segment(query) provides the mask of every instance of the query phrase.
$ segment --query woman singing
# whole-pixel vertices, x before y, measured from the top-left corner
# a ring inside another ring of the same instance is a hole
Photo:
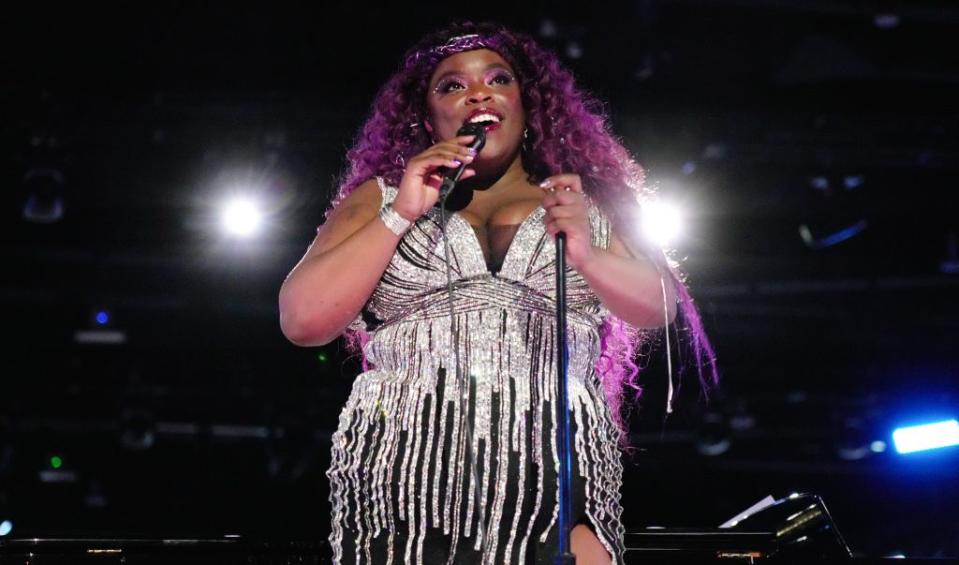
[[[571,547],[579,563],[621,563],[623,552],[620,494],[621,397],[636,379],[633,353],[642,332],[671,323],[678,303],[697,346],[707,347],[687,292],[663,260],[633,244],[618,220],[635,207],[642,171],[610,133],[597,104],[576,88],[570,73],[529,37],[491,24],[460,24],[428,36],[405,55],[400,70],[387,81],[348,156],[350,165],[332,209],[310,248],[287,278],[280,292],[281,328],[290,341],[306,347],[326,344],[344,333],[363,352],[365,371],[357,378],[334,435],[329,476],[333,509],[331,543],[337,563],[552,563],[557,546],[557,497],[554,237],[566,233],[570,413],[572,420],[574,518]],[[444,172],[466,164],[456,195],[466,194],[465,207],[454,213],[438,207],[438,189]],[[475,137],[456,134],[467,123],[482,123],[487,141],[479,153],[469,148]]]

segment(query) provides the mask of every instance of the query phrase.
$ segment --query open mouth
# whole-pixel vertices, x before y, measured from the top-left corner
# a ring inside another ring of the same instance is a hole
[[[497,112],[485,108],[483,109],[479,109],[471,113],[464,122],[464,124],[481,124],[487,132],[497,129],[504,118]]]

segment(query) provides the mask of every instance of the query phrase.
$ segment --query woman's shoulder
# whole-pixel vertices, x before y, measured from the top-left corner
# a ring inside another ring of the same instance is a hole
[[[380,177],[375,177],[366,180],[358,185],[339,201],[335,208],[355,209],[356,208],[377,210],[388,200],[387,196],[391,187],[388,187]]]
[[[361,183],[344,195],[339,196],[334,202],[325,222],[317,228],[318,235],[331,230],[335,231],[345,225],[353,224],[359,225],[367,221],[377,214],[382,204],[383,198],[379,184],[374,177]]]

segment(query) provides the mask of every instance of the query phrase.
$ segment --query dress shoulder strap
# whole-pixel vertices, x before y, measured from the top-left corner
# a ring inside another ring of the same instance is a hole
[[[376,180],[381,192],[382,200],[382,206],[386,206],[394,201],[398,193],[398,189],[395,187],[389,186],[382,177],[377,176]]]
[[[593,245],[606,250],[610,244],[610,238],[611,226],[608,219],[599,206],[592,202],[588,202],[588,217],[591,228]]]

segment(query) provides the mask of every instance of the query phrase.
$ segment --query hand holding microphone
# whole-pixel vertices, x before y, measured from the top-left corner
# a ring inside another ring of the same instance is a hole
[[[478,154],[485,145],[486,139],[485,126],[486,122],[480,122],[476,123],[467,123],[458,130],[457,136],[467,136],[472,135],[473,139],[468,146],[474,156]],[[456,184],[461,179],[467,163],[462,163],[445,174],[439,190],[439,201],[441,206],[445,206],[446,201]]]
[[[468,167],[479,150],[471,147],[478,142],[471,128],[468,134],[458,136],[450,140],[434,144],[407,161],[405,171],[401,180],[397,196],[392,205],[393,209],[407,220],[414,221],[435,205],[440,198],[440,190],[447,175],[456,176],[458,180],[469,178],[476,173]],[[480,148],[485,141],[485,132],[481,132],[483,141],[478,144]],[[460,131],[466,131],[465,125]]]

